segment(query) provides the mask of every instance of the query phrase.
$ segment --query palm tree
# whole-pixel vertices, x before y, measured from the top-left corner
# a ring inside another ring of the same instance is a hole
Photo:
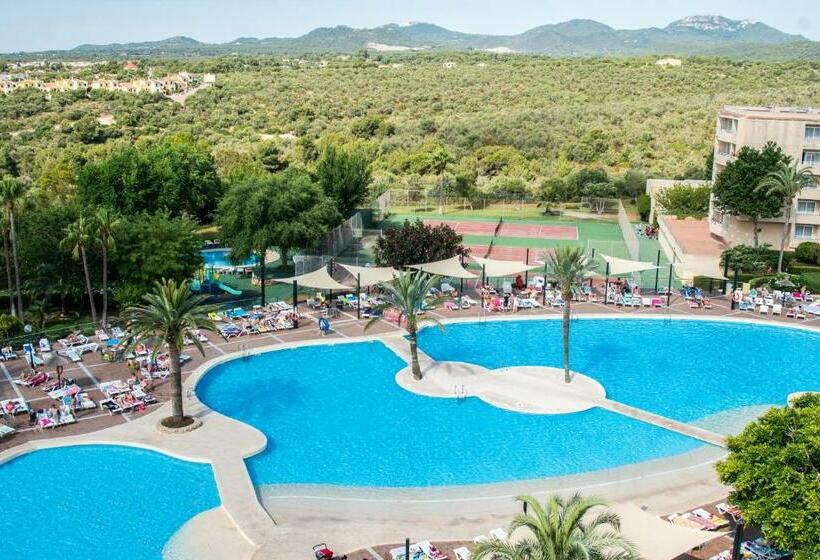
[[[607,510],[594,514],[591,509],[607,505],[602,499],[590,497],[584,498],[576,494],[567,500],[554,495],[543,505],[531,496],[518,496],[517,500],[527,505],[527,513],[518,515],[510,524],[510,533],[520,528],[528,531],[528,535],[515,543],[494,539],[478,544],[473,554],[476,560],[502,559],[507,560],[639,560],[640,556],[632,544],[620,534],[620,519],[614,512]]]
[[[572,379],[569,364],[569,344],[571,304],[573,288],[582,283],[586,275],[594,269],[594,264],[592,260],[587,258],[582,247],[557,247],[553,252],[545,254],[546,266],[546,275],[559,285],[564,302],[563,315],[563,341],[565,382],[570,383]]]
[[[778,195],[782,196],[784,200],[784,211],[785,223],[780,247],[777,273],[782,272],[784,253],[793,226],[796,219],[796,213],[791,211],[794,199],[802,190],[812,184],[813,178],[809,168],[798,169],[797,163],[790,165],[784,162],[780,162],[776,169],[767,174],[756,187],[756,191],[765,191],[767,196]]]
[[[172,415],[166,425],[179,427],[185,424],[183,409],[181,369],[179,357],[186,338],[194,329],[202,329],[212,331],[216,329],[214,322],[207,316],[213,307],[203,305],[208,296],[194,294],[190,292],[187,281],[180,282],[164,279],[161,283],[157,282],[153,291],[143,296],[144,304],[128,308],[124,313],[131,326],[133,337],[131,346],[152,337],[167,343],[169,350],[171,377],[171,393]],[[204,355],[204,351],[201,343],[196,336],[189,336],[199,351]],[[154,352],[158,352],[162,343],[155,345]]]
[[[17,316],[14,295],[14,286],[12,278],[11,255],[9,244],[9,219],[4,215],[0,217],[0,235],[3,239],[3,244],[5,265],[7,281],[10,312],[12,316]]]
[[[433,286],[439,282],[440,277],[420,271],[400,273],[391,283],[383,282],[379,284],[383,291],[381,298],[385,303],[382,307],[395,307],[399,312],[399,324],[404,317],[409,340],[411,357],[411,369],[413,376],[416,380],[422,380],[422,375],[418,359],[417,340],[418,327],[426,322],[441,327],[441,323],[435,318],[428,316],[419,317],[419,312],[423,310],[425,302],[425,297]],[[378,321],[380,317],[374,317],[365,326],[365,331]]]
[[[26,194],[29,188],[29,184],[13,177],[9,176],[5,176],[0,183],[0,202],[5,207],[9,223],[9,234],[13,257],[15,280],[15,286],[17,302],[17,313],[21,319],[24,314],[22,299],[19,261],[17,251],[17,242],[15,216],[18,204]]]
[[[93,241],[93,233],[94,225],[81,216],[76,221],[66,227],[64,239],[62,240],[61,245],[64,249],[70,251],[75,259],[80,258],[83,264],[87,294],[88,295],[93,323],[97,324],[97,318],[96,311],[87,259],[86,249],[90,246]]]
[[[108,271],[107,271],[109,251],[114,248],[115,243],[114,234],[120,224],[120,219],[116,214],[106,207],[100,207],[95,215],[96,227],[96,234],[102,249],[102,313],[101,322],[104,328],[107,323],[108,291]]]

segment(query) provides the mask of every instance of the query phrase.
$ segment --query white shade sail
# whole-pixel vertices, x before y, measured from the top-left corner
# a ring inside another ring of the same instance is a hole
[[[609,273],[611,276],[615,276],[648,270],[652,270],[660,268],[653,263],[623,259],[602,254],[599,254],[609,266]]]
[[[298,276],[286,278],[276,278],[275,281],[282,283],[290,283],[297,282],[298,285],[323,290],[334,290],[351,291],[350,287],[335,281],[324,266],[312,272]]]
[[[338,263],[338,265],[345,269],[355,278],[359,278],[361,287],[371,286],[379,283],[392,281],[400,272],[391,267],[363,267]]]
[[[542,263],[531,265],[523,263],[524,262],[500,260],[471,256],[470,258],[482,267],[487,277],[500,277],[507,276],[543,267]]]
[[[427,263],[413,265],[409,265],[409,267],[433,274],[447,277],[456,278],[472,279],[478,277],[462,267],[459,256],[455,256],[448,259]]]
[[[621,520],[621,533],[634,544],[645,560],[667,560],[683,554],[700,545],[716,538],[725,533],[704,531],[675,525],[654,515],[647,513],[634,504],[618,504],[611,507]]]

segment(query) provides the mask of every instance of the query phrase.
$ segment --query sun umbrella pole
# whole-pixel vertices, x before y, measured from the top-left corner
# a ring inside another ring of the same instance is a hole
[[[670,263],[669,271],[669,275],[667,291],[667,307],[671,307],[671,293],[672,281],[673,269],[673,265],[674,264]]]
[[[356,309],[357,307],[357,319],[361,320],[361,301],[360,297],[361,289],[360,284],[361,286],[361,273],[357,273],[356,293],[355,297],[356,297],[357,304]]]
[[[604,294],[604,304],[605,306],[608,302],[608,289],[609,277],[610,267],[609,262],[607,262],[606,267],[605,275]]]
[[[525,264],[529,266],[529,254],[530,250],[527,246],[525,254]],[[528,283],[528,274],[529,270],[527,269],[525,272],[524,284],[526,289]]]
[[[298,289],[297,282],[295,279],[292,284],[293,309],[294,313],[298,313]]]
[[[655,294],[657,294],[658,290],[659,278],[660,262],[661,258],[661,250],[658,250],[657,256],[656,265],[659,268],[656,268],[655,280],[654,289]]]

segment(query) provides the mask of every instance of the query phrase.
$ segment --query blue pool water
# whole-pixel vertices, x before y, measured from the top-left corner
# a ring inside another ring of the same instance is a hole
[[[394,375],[405,363],[379,342],[345,343],[277,351],[220,364],[207,374],[196,389],[199,397],[213,409],[259,428],[269,437],[266,451],[247,460],[254,484],[295,483],[319,483],[389,487],[470,484],[546,477],[596,470],[686,452],[701,446],[700,442],[600,409],[560,416],[527,415],[501,410],[474,399],[463,401],[429,398],[410,393],[396,386]]]
[[[199,513],[220,505],[210,466],[180,461],[155,452],[119,446],[94,445],[56,448],[31,452],[0,465],[0,487],[4,496],[0,518],[0,549],[4,558],[56,559],[61,558],[87,559],[108,558],[128,558],[134,560],[154,560],[161,557],[163,546],[183,524]]]
[[[573,321],[571,331],[571,368],[596,379],[605,387],[609,398],[688,423],[722,411],[757,405],[784,405],[790,392],[820,389],[820,333],[764,325],[706,321],[621,319],[613,320],[578,319]],[[436,360],[465,360],[491,368],[519,365],[541,365],[562,367],[561,321],[500,321],[449,325],[444,332],[434,328],[421,331],[419,346]]]
[[[238,263],[234,263],[229,259],[230,249],[209,249],[200,252],[205,267],[208,268],[212,267],[217,268],[222,268],[236,266],[252,266],[256,264],[257,260],[256,256],[253,256],[245,260]]]

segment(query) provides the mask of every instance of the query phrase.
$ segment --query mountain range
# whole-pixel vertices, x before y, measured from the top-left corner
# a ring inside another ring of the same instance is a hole
[[[714,55],[738,58],[803,58],[820,59],[820,44],[799,35],[788,34],[760,22],[734,20],[718,16],[690,16],[674,22],[663,28],[619,30],[592,20],[579,19],[536,27],[516,35],[493,35],[456,32],[430,23],[390,24],[368,29],[359,29],[343,26],[317,28],[302,36],[291,38],[266,38],[242,37],[228,43],[203,43],[188,37],[174,37],[159,41],[98,45],[84,44],[69,50],[35,53],[54,57],[191,56],[215,55],[236,53],[249,54],[350,53],[365,49],[384,52],[423,51],[485,51],[499,53],[523,53],[559,56],[621,56],[658,54],[681,55]]]

